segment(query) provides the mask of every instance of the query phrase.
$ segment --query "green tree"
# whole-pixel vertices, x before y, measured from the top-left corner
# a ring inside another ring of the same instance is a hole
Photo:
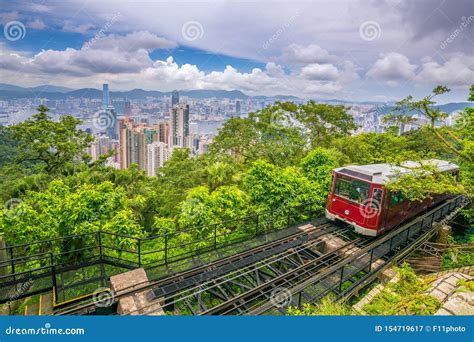
[[[302,170],[296,167],[291,167],[281,168],[261,160],[253,163],[251,167],[248,171],[244,179],[244,187],[249,195],[252,205],[259,211],[276,210],[311,202],[320,203],[319,209],[324,204],[326,194],[322,195],[310,180],[306,178]]]
[[[449,115],[433,105],[437,104],[434,100],[435,97],[442,95],[450,91],[450,89],[445,86],[438,86],[433,89],[432,93],[420,100],[414,100],[411,95],[400,101],[396,105],[393,113],[386,117],[386,121],[393,122],[410,122],[414,124],[417,122],[412,118],[410,119],[409,115],[412,111],[422,115],[428,120],[428,125],[425,126],[452,152],[457,156],[471,162],[473,161],[470,156],[465,154],[461,151],[463,148],[462,139],[455,134],[452,129],[445,127],[438,129],[435,122],[439,122],[445,119]]]
[[[310,141],[313,148],[323,145],[328,146],[333,138],[336,138],[349,135],[358,128],[352,116],[346,112],[346,108],[343,106],[337,106],[326,104],[319,104],[313,101],[310,101],[305,104],[301,105],[297,113],[296,118],[303,124],[305,135]]]
[[[67,164],[74,163],[77,158],[82,155],[85,148],[92,142],[93,138],[87,133],[77,128],[81,121],[69,115],[62,116],[58,122],[52,121],[46,113],[50,110],[46,107],[42,105],[37,108],[39,113],[28,119],[16,125],[11,127],[11,137],[19,142],[19,152],[15,159],[16,163],[26,163],[24,162],[36,163],[43,167],[45,172],[49,174],[58,174],[65,168]]]
[[[68,187],[63,180],[58,179],[51,182],[46,190],[39,192],[29,191],[19,204],[10,210],[5,210],[0,213],[0,230],[4,231],[7,244],[22,244],[76,234],[95,232],[99,230],[139,237],[145,235],[130,207],[130,202],[126,195],[125,189],[116,186],[110,182],[104,182],[96,185],[90,184],[83,184],[75,188]],[[126,239],[113,238],[114,243],[123,247],[129,246],[130,241]]]

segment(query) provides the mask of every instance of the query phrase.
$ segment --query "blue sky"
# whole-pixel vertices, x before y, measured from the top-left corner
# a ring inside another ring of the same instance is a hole
[[[351,100],[396,100],[408,95],[423,96],[438,84],[447,84],[452,90],[442,101],[464,101],[470,84],[474,79],[474,2],[467,0],[433,0],[331,1],[327,0],[309,1],[231,1],[183,2],[145,1],[141,2],[101,0],[91,1],[75,1],[22,0],[3,4],[0,14],[3,35],[0,41],[0,71],[2,82],[25,86],[52,84],[74,88],[97,87],[107,81],[113,89],[125,90],[135,88],[163,90],[180,89],[238,89],[250,95],[267,95],[284,94],[317,99],[339,98]]]

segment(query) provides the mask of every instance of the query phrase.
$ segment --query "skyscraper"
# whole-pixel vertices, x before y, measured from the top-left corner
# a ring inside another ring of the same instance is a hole
[[[235,110],[236,114],[240,116],[241,110],[241,106],[240,101],[236,101]]]
[[[189,136],[189,105],[180,104],[172,108],[170,128],[170,137],[169,142],[171,147],[186,147],[187,141],[186,141]]]
[[[103,84],[103,96],[102,105],[104,110],[106,110],[109,105],[111,104],[110,102],[109,89],[108,84]]]
[[[176,90],[175,89],[172,93],[171,100],[171,104],[173,108],[174,106],[179,104],[179,92]]]
[[[107,106],[105,110],[106,112],[107,124],[106,133],[110,138],[115,140],[118,139],[118,135],[117,114],[113,106],[109,105],[110,106]]]
[[[156,141],[147,145],[147,163],[146,172],[148,176],[157,176],[157,170],[165,164],[163,163],[169,159],[169,150],[167,144],[162,142]]]

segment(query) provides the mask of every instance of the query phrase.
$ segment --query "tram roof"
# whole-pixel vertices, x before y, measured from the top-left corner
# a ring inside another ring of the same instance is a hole
[[[459,169],[458,165],[443,160],[431,159],[429,160],[425,160],[421,162],[411,161],[407,161],[398,166],[386,163],[380,164],[358,165],[351,165],[335,169],[334,171],[341,174],[361,179],[376,184],[386,184],[390,181],[395,180],[398,176],[414,172],[414,169],[418,168],[422,165],[428,165],[435,166],[440,172],[453,171]]]

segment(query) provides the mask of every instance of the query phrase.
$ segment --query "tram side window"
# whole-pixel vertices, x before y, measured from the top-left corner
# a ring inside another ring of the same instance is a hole
[[[374,188],[372,197],[371,206],[371,207],[376,209],[380,209],[382,201],[383,191],[382,189]]]
[[[397,192],[392,192],[391,195],[390,206],[394,206],[399,204],[403,202],[406,199],[400,191],[395,191]]]
[[[343,197],[355,202],[362,203],[368,200],[369,195],[370,185],[364,182],[343,177],[338,176],[336,182],[335,194],[338,196]]]

